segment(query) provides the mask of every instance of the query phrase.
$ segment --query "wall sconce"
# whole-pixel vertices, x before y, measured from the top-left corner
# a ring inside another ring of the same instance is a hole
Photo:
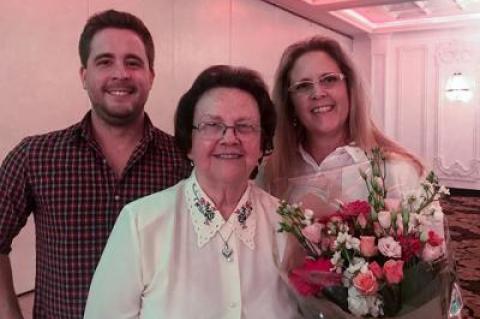
[[[466,77],[460,72],[455,72],[447,81],[445,89],[448,100],[453,101],[469,102],[473,96],[473,92],[470,84]]]

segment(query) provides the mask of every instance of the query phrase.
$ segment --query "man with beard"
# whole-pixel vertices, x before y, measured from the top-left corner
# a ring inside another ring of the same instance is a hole
[[[82,318],[91,279],[110,232],[122,207],[133,200],[169,187],[189,174],[190,168],[187,161],[176,148],[172,137],[153,126],[144,108],[154,77],[154,47],[151,34],[140,19],[128,13],[111,10],[91,16],[80,37],[79,50],[81,61],[80,78],[93,106],[81,122],[63,130],[26,138],[7,155],[0,169],[0,318],[22,318],[13,288],[11,267],[8,254],[11,250],[11,242],[25,224],[30,213],[35,217],[37,255],[34,318]]]

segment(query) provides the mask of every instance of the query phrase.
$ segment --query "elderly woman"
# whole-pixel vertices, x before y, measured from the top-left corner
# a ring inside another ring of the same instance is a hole
[[[387,158],[387,187],[392,195],[417,187],[424,168],[418,159],[398,144],[387,137],[376,127],[369,114],[369,107],[364,94],[359,77],[350,60],[336,41],[323,37],[315,37],[292,44],[286,49],[281,59],[276,75],[273,97],[279,119],[274,152],[266,165],[263,182],[273,195],[287,197],[291,200],[307,202],[326,212],[331,212],[333,207],[328,205],[338,199],[346,201],[366,196],[364,184],[358,172],[359,168],[368,167],[366,153],[376,146],[382,147]],[[320,198],[326,203],[312,203],[315,196]]]
[[[175,139],[195,167],[192,175],[171,188],[133,202],[124,208],[114,228],[92,281],[84,318],[296,318],[296,307],[277,271],[277,266],[284,250],[285,240],[276,231],[278,221],[274,213],[279,201],[258,188],[249,179],[264,155],[271,151],[276,119],[275,112],[264,83],[258,74],[247,69],[227,66],[214,66],[203,71],[180,100],[175,117]]]

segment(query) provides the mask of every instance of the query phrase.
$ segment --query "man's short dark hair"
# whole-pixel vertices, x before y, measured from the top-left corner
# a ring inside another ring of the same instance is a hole
[[[193,120],[196,106],[201,97],[209,90],[220,87],[229,88],[235,88],[244,91],[252,96],[258,105],[258,110],[260,115],[261,127],[261,145],[264,156],[270,154],[273,150],[273,139],[276,123],[276,113],[272,102],[269,95],[267,87],[262,78],[256,71],[241,67],[234,67],[226,65],[217,65],[209,67],[205,70],[196,78],[191,87],[181,98],[178,104],[175,116],[175,140],[180,149],[186,154],[191,151],[192,143]]]
[[[148,60],[150,70],[153,71],[155,53],[153,41],[151,34],[142,21],[137,17],[129,13],[112,10],[108,10],[95,14],[89,18],[81,34],[79,42],[79,53],[82,66],[86,68],[90,52],[91,41],[96,33],[107,28],[113,28],[130,30],[137,34],[143,42]]]

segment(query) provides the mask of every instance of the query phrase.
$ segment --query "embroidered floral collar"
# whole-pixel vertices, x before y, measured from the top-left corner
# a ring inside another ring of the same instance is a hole
[[[223,217],[210,199],[203,191],[199,185],[195,177],[194,171],[189,181],[186,186],[186,192],[187,205],[191,215],[194,229],[197,234],[197,241],[199,248],[204,245],[219,232],[224,239],[234,235],[251,249],[254,249],[254,237],[256,225],[256,217],[253,213],[253,206],[249,197],[251,185],[249,185],[239,202],[234,212],[226,222]]]
[[[205,217],[205,224],[208,225],[213,219],[217,210],[213,205],[213,204],[200,195],[199,193],[197,184],[195,182],[191,184],[194,197],[194,203],[199,212]],[[234,213],[238,216],[237,221],[242,227],[244,229],[249,228],[246,224],[247,219],[251,214],[253,208],[250,200],[247,200],[244,204],[235,210]]]

